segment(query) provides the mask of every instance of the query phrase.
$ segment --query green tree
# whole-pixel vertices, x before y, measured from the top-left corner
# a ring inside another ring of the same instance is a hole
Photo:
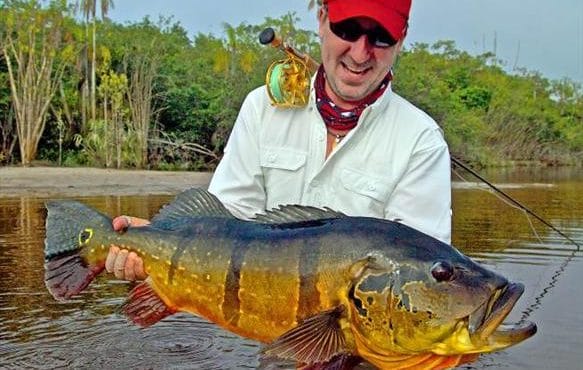
[[[67,63],[71,60],[73,51],[71,46],[63,46],[63,22],[66,11],[66,4],[58,1],[52,1],[47,8],[43,8],[39,2],[35,0],[28,1],[5,1],[8,6],[5,16],[5,34],[2,41],[2,49],[6,62],[11,93],[11,99],[14,110],[22,164],[27,167],[36,157],[39,141],[45,129],[46,117],[50,104]]]
[[[77,7],[82,14],[85,20],[86,34],[86,40],[88,40],[89,24],[91,24],[91,40],[92,44],[91,51],[91,60],[90,73],[87,65],[88,55],[88,48],[86,42],[85,55],[85,68],[87,79],[90,83],[91,88],[89,96],[91,109],[91,119],[96,120],[96,72],[97,26],[97,0],[78,0]],[[100,5],[101,17],[102,19],[106,17],[110,9],[114,8],[114,4],[112,0],[99,0]]]

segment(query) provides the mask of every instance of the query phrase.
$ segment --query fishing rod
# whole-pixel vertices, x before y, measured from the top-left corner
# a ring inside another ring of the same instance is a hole
[[[267,91],[273,105],[280,107],[300,107],[306,105],[308,101],[311,74],[318,69],[319,63],[310,56],[299,51],[282,39],[270,26],[259,34],[259,42],[263,45],[269,45],[284,52],[286,57],[271,64],[267,71],[266,80]],[[581,249],[580,245],[556,227],[505,192],[487,180],[477,172],[457,158],[451,156],[451,161],[477,178],[517,207],[538,220],[577,247],[577,253]]]

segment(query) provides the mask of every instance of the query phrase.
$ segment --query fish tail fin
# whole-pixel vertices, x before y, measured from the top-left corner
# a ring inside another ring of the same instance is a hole
[[[111,219],[91,208],[81,203],[74,201],[64,200],[47,202],[46,206],[47,210],[45,248],[45,282],[48,289],[55,299],[62,300],[67,299],[85,289],[89,284],[104,268],[107,249],[100,246],[98,254],[91,250],[97,232],[104,233],[113,231]]]

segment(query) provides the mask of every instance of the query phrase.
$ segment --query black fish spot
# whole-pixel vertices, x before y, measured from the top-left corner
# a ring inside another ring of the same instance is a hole
[[[355,287],[353,286],[349,292],[349,298],[354,304],[360,316],[366,317],[368,313],[368,311],[364,308],[362,300],[360,299],[355,296]]]

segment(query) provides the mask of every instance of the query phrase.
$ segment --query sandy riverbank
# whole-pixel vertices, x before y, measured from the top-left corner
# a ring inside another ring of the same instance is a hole
[[[16,167],[0,167],[0,197],[11,197],[25,195],[44,197],[58,195],[106,195],[165,194],[174,194],[189,187],[198,186],[206,187],[210,180],[212,173],[130,170],[120,170],[91,168],[32,167],[28,168]]]

